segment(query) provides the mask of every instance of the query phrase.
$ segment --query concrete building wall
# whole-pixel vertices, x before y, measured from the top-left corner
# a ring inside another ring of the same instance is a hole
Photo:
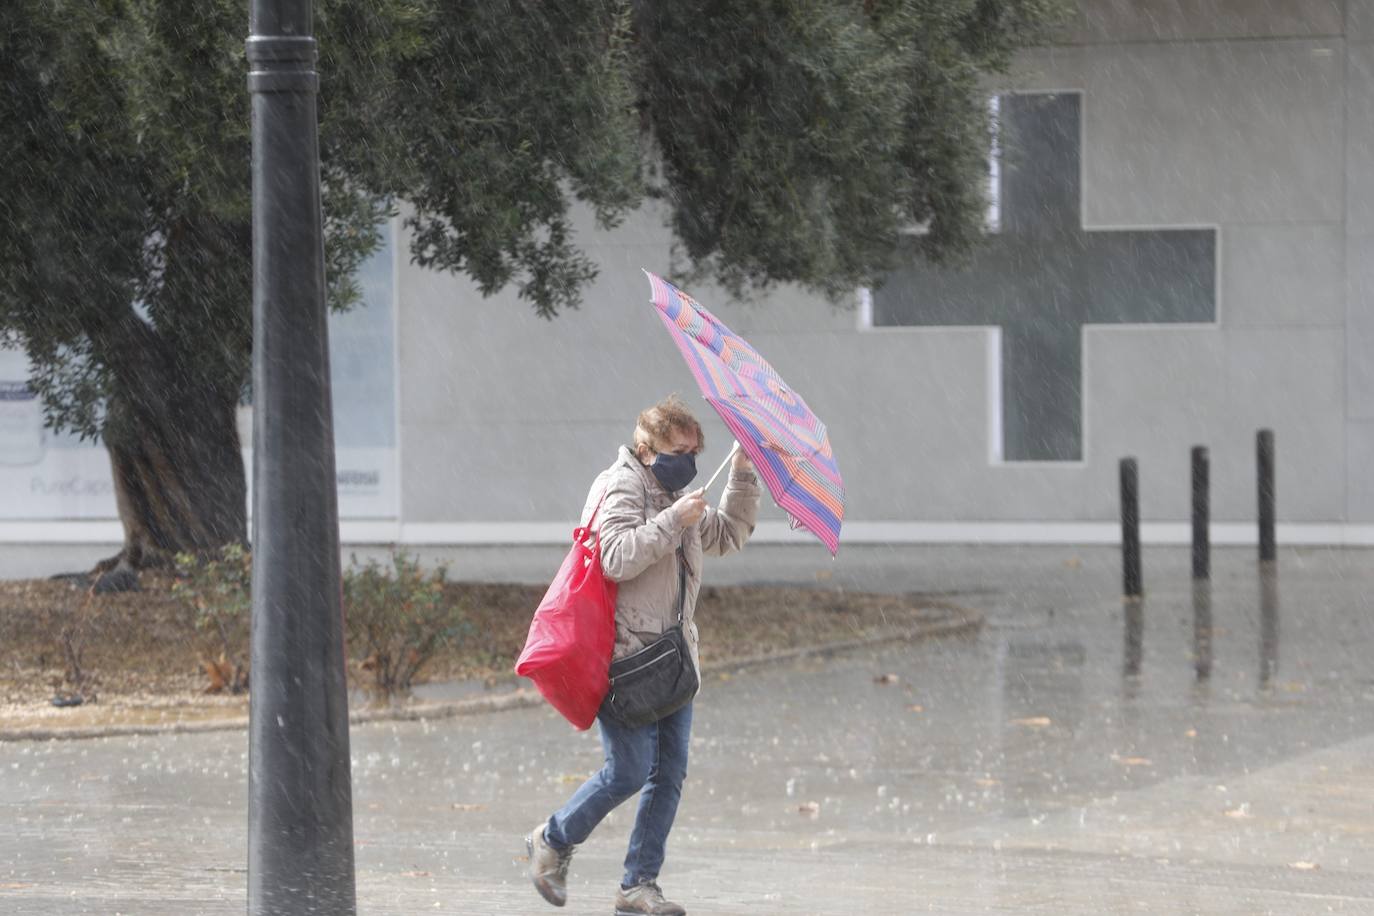
[[[705,286],[689,291],[758,348],[825,421],[848,489],[847,531],[871,537],[989,531],[992,524],[1096,523],[1104,537],[1116,516],[1116,461],[1127,454],[1140,458],[1145,519],[1183,521],[1188,513],[1188,450],[1199,443],[1212,452],[1213,519],[1239,523],[1254,519],[1254,431],[1268,426],[1277,432],[1279,521],[1327,527],[1374,524],[1374,363],[1368,357],[1374,341],[1374,2],[1101,2],[1087,2],[1060,45],[1024,56],[999,91],[1074,91],[1082,94],[1082,209],[1085,228],[1217,228],[1217,321],[1201,326],[1090,326],[1083,331],[1083,461],[1005,464],[995,459],[996,337],[988,328],[864,328],[852,302],[840,309],[790,287],[744,306]],[[402,523],[420,540],[553,537],[576,514],[591,478],[629,437],[636,411],[672,390],[696,400],[693,380],[653,314],[641,268],[667,272],[671,244],[659,213],[648,207],[611,232],[599,232],[584,218],[578,238],[602,267],[580,310],[544,322],[510,290],[486,300],[464,279],[403,267],[398,278]],[[702,472],[708,475],[729,447],[725,429],[702,403],[708,441]],[[764,519],[781,524],[782,513],[767,505]],[[1364,537],[1322,527],[1333,539]]]
[[[1346,117],[1344,185],[1345,205],[1343,233],[1345,269],[1346,447],[1346,479],[1348,519],[1354,523],[1374,522],[1374,392],[1374,282],[1374,0],[1348,0],[1344,79]]]

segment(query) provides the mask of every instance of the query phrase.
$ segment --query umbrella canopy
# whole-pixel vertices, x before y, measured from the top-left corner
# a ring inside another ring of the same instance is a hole
[[[844,507],[844,485],[832,452],[826,427],[758,352],[687,294],[656,275],[645,271],[652,287],[652,301],[705,396],[748,455],[777,504],[786,511],[793,526],[809,530],[836,554]]]

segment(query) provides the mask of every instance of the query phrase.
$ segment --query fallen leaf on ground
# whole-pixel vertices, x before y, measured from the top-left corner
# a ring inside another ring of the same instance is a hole
[[[482,804],[454,803],[450,806],[452,810],[463,811],[478,811],[485,810],[486,806]]]
[[[1304,861],[1298,861],[1289,864],[1289,867],[1298,870],[1320,870],[1320,865],[1316,863]]]
[[[1152,766],[1153,764],[1151,759],[1143,757],[1121,757],[1113,754],[1112,760],[1122,765],[1134,767],[1137,766]]]
[[[1196,738],[1198,733],[1196,729],[1190,728],[1185,732],[1185,736],[1189,738]]]
[[[885,685],[895,684],[900,680],[896,674],[887,673],[874,677],[874,683]]]
[[[1243,819],[1252,817],[1249,810],[1249,803],[1244,803],[1238,807],[1224,812],[1225,816],[1237,819]]]
[[[803,815],[809,816],[813,818],[818,817],[820,810],[820,806],[818,802],[811,801],[799,805],[798,812]]]
[[[1048,727],[1052,724],[1052,720],[1047,717],[1030,717],[1010,720],[1009,724],[1013,725],[1036,728]]]
[[[401,873],[403,877],[430,877],[431,873],[427,871],[414,870],[416,871],[409,871]]]
[[[924,711],[924,707],[918,704],[914,704],[907,706],[907,710],[913,712],[919,713]]]
[[[993,787],[1001,784],[1000,780],[991,778],[982,778],[975,780],[975,784],[981,787]]]

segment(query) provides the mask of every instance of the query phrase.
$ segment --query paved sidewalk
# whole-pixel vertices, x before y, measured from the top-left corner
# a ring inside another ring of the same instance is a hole
[[[822,587],[956,592],[989,616],[980,634],[856,651],[710,678],[698,702],[689,779],[661,883],[697,914],[1004,913],[1298,914],[1374,912],[1374,682],[1366,661],[1374,648],[1374,554],[1364,551],[1285,550],[1275,585],[1262,587],[1250,550],[1216,553],[1210,679],[1197,679],[1193,594],[1184,550],[1146,551],[1148,598],[1139,614],[1127,613],[1117,595],[1119,567],[1111,550],[910,548],[846,550],[833,566],[810,551],[769,547],[711,568],[712,581],[818,581]],[[0,744],[0,806],[12,828],[0,835],[0,912],[18,914],[238,914],[244,907],[246,739],[242,732]],[[600,764],[595,732],[579,734],[543,707],[436,721],[359,724],[353,732],[358,888],[362,914],[552,913],[524,880],[522,835]],[[574,859],[568,914],[609,914],[633,807],[615,812]],[[541,557],[510,557],[534,571]]]

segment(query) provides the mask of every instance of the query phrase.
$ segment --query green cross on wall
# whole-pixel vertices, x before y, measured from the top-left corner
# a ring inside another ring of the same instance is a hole
[[[1082,327],[1092,324],[1204,323],[1216,321],[1216,229],[1084,229],[1081,220],[1081,95],[1077,93],[1007,95],[999,99],[1002,146],[1008,151],[998,171],[999,225],[967,264],[957,268],[933,267],[912,255],[872,293],[874,326],[995,326],[1001,329],[1002,454],[1006,461],[1075,461],[1083,458]]]

